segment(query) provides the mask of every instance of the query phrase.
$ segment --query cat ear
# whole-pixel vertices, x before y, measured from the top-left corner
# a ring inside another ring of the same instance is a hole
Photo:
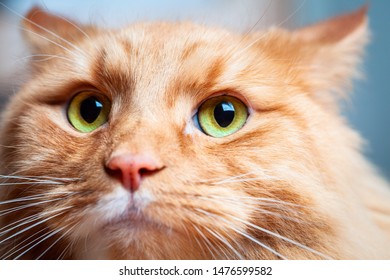
[[[24,35],[31,46],[34,52],[40,52],[52,49],[61,48],[61,46],[68,48],[69,46],[68,42],[74,41],[77,37],[82,36],[83,32],[80,26],[76,23],[59,16],[51,14],[38,7],[33,7],[27,14],[23,20],[22,24],[24,28]]]
[[[328,20],[298,30],[292,33],[302,45],[301,54],[305,59],[303,79],[317,96],[324,101],[334,101],[334,95],[329,97],[329,91],[337,93],[335,97],[344,97],[346,91],[351,85],[351,79],[359,75],[358,67],[362,57],[365,46],[369,39],[369,35],[367,13],[367,5],[353,12],[332,18]]]

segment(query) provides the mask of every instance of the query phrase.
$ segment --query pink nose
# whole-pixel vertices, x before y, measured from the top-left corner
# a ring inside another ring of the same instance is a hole
[[[106,165],[106,166],[112,174],[119,176],[122,183],[123,187],[133,193],[139,189],[142,178],[163,168],[153,159],[145,155],[124,153],[110,158]]]

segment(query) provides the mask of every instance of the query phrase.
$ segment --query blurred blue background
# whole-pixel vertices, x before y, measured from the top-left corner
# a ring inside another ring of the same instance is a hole
[[[363,66],[365,76],[365,80],[355,81],[351,102],[344,106],[344,112],[353,127],[360,131],[367,141],[365,152],[379,168],[382,173],[390,180],[390,75],[390,1],[375,0],[367,1],[333,0],[309,0],[304,3],[299,13],[299,23],[313,22],[326,17],[340,13],[347,12],[367,3],[369,4],[369,19],[372,36],[371,42],[368,46]]]
[[[15,12],[0,6],[0,107],[24,79],[20,72],[23,67],[21,57],[26,56],[18,27],[20,18],[16,13],[23,14],[34,5],[44,6],[49,10],[84,23],[94,23],[111,26],[119,26],[132,21],[161,19],[174,20],[193,20],[203,23],[217,25],[238,31],[244,31],[249,29],[261,18],[254,29],[261,29],[271,25],[279,25],[289,28],[297,27],[342,13],[354,10],[369,2],[369,15],[372,34],[372,42],[368,47],[363,66],[366,79],[355,82],[351,103],[345,104],[343,112],[353,127],[359,131],[367,141],[366,154],[378,167],[381,173],[390,179],[390,35],[390,1],[376,0],[367,1],[335,0],[206,0],[190,0],[186,1],[174,0],[159,1],[155,0],[140,1],[108,0],[95,1],[89,0],[70,0],[66,1],[56,0],[22,0],[0,1]]]

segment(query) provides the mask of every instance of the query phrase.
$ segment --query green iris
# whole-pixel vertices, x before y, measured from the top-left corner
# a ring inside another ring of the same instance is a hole
[[[69,121],[75,129],[81,132],[86,133],[93,131],[107,122],[110,111],[111,105],[110,101],[105,97],[94,92],[86,91],[78,94],[72,99],[68,107],[67,114]]]
[[[225,95],[221,95],[208,99],[200,106],[197,114],[197,118],[201,129],[208,135],[214,137],[224,137],[232,134],[239,130],[245,124],[248,117],[248,111],[246,105],[238,99],[234,97]]]

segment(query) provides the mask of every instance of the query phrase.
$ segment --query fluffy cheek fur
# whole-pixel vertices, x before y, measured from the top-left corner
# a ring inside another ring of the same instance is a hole
[[[19,181],[20,186],[12,188],[6,199],[34,196],[38,205],[24,212],[18,211],[5,217],[5,224],[39,215],[44,222],[38,229],[54,235],[31,250],[31,257],[44,252],[47,259],[65,254],[61,257],[92,258],[170,259],[217,258],[325,258],[330,255],[335,256],[331,240],[335,233],[330,223],[331,219],[319,210],[327,195],[321,180],[310,137],[304,133],[304,123],[292,117],[294,110],[289,114],[271,110],[259,114],[254,111],[247,126],[228,142],[209,139],[194,128],[189,135],[184,130],[167,133],[178,137],[153,137],[154,141],[148,144],[153,151],[160,150],[157,156],[169,163],[169,167],[154,176],[145,178],[139,191],[133,194],[123,189],[118,181],[107,173],[104,164],[109,155],[121,143],[115,140],[118,133],[106,127],[87,137],[72,131],[59,112],[49,111],[45,107],[25,108],[20,112],[18,124],[9,128],[13,131],[5,145],[11,147],[4,156],[13,158],[7,171],[30,178],[48,178],[44,184]],[[22,240],[37,232],[36,228],[18,236]],[[321,194],[321,198],[312,194],[314,190]],[[290,100],[291,109],[297,104]],[[9,236],[15,233],[16,229],[9,232]],[[287,139],[280,144],[279,138]],[[299,157],[301,165],[295,164]]]

